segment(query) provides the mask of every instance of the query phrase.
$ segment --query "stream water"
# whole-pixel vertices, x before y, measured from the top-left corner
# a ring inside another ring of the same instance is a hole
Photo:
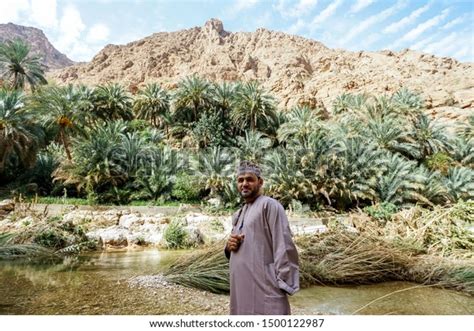
[[[131,287],[128,281],[132,277],[156,274],[185,251],[163,251],[148,249],[146,250],[121,250],[90,254],[81,256],[78,261],[66,261],[59,265],[38,265],[10,262],[0,262],[0,314],[186,314],[226,314],[228,310],[228,296],[193,291],[180,288],[141,288]],[[431,287],[421,287],[416,284],[404,282],[390,282],[375,285],[353,286],[317,286],[302,290],[290,299],[294,314],[350,314],[358,310],[357,314],[397,314],[470,315],[474,314],[474,298],[459,292]],[[195,300],[197,294],[205,298],[202,300]]]

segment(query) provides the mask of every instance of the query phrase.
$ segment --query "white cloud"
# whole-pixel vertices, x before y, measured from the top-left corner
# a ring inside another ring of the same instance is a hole
[[[44,28],[56,28],[58,24],[57,13],[57,5],[56,0],[31,0],[31,13],[29,14],[30,18],[35,25]]]
[[[371,33],[371,34],[361,40],[361,45],[360,49],[364,49],[365,50],[367,49],[373,44],[381,39],[381,34],[377,33]]]
[[[292,6],[288,5],[286,0],[280,0],[277,5],[273,6],[279,12],[281,16],[286,17],[298,17],[308,15],[311,11],[317,4],[319,0],[300,0],[296,5]]]
[[[449,12],[449,9],[444,9],[442,13],[418,25],[418,26],[411,30],[399,39],[395,44],[397,47],[405,42],[409,42],[412,41],[416,39],[423,33],[427,30],[437,25],[445,19]]]
[[[78,59],[82,60],[83,58],[77,57],[84,52],[78,45],[83,44],[80,40],[81,33],[86,29],[86,27],[82,20],[80,13],[74,6],[70,5],[64,9],[63,14],[59,22],[59,31],[60,35],[54,45],[62,52],[66,54],[74,59]],[[83,49],[86,46],[82,46]]]
[[[316,28],[315,26],[325,21],[326,20],[335,13],[336,9],[342,4],[342,0],[336,0],[326,7],[319,15],[314,18],[311,24],[312,25],[312,29]]]
[[[412,12],[409,16],[405,17],[399,21],[391,24],[382,31],[384,33],[395,33],[397,32],[401,29],[411,24],[416,21],[417,18],[423,13],[429,9],[430,5],[431,4],[426,4],[426,5]]]
[[[427,53],[433,54],[437,56],[446,56],[453,57],[461,61],[472,61],[474,54],[472,31],[471,29],[465,29],[467,30],[453,32],[447,35],[443,35],[442,32],[435,33],[411,46],[410,49],[418,50]],[[471,40],[471,43],[466,41]]]
[[[458,39],[458,32],[454,32],[433,43],[426,45],[422,50],[427,53],[431,53],[438,54],[443,53],[454,45]]]
[[[233,8],[235,11],[240,11],[251,8],[256,5],[259,1],[260,0],[237,0],[234,5]]]
[[[341,40],[341,45],[346,43],[357,35],[368,29],[375,24],[379,23],[385,20],[392,15],[405,6],[403,2],[399,1],[393,6],[388,8],[383,11],[364,20],[352,29],[350,31],[346,36],[346,37]]]
[[[30,8],[28,0],[0,0],[0,23],[10,23],[8,22],[16,23],[19,18],[22,11],[26,11]]]
[[[86,40],[91,43],[95,43],[107,40],[110,34],[110,30],[107,25],[106,25],[102,23],[100,23],[93,25],[89,30],[86,39]]]
[[[424,46],[430,43],[434,40],[439,38],[439,35],[431,35],[430,37],[420,40],[416,43],[409,47],[411,49],[418,50],[422,50]]]
[[[350,9],[350,13],[356,13],[369,6],[376,1],[374,0],[357,0],[355,4],[354,3]]]
[[[459,24],[464,22],[467,17],[467,15],[464,16],[455,18],[456,19],[452,20],[444,25],[445,26],[441,26],[443,27],[441,28],[446,30],[451,28]]]
[[[304,20],[300,19],[299,19],[287,29],[286,32],[290,34],[296,34],[302,29],[306,26],[307,26],[307,24]]]
[[[465,61],[474,62],[474,53],[472,47],[473,46],[467,45],[466,44],[460,48],[457,52],[453,54],[453,57],[461,61]]]
[[[223,17],[226,18],[232,19],[236,17],[240,12],[247,10],[255,6],[260,0],[236,0],[231,6],[224,9],[223,13]]]

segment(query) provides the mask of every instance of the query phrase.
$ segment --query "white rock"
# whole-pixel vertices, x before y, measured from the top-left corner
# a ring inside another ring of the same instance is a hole
[[[143,219],[136,214],[127,214],[129,215],[124,215],[120,217],[119,222],[119,226],[123,227],[128,229],[129,228],[133,225],[137,223],[139,224],[143,224]]]
[[[196,225],[202,222],[206,222],[210,220],[211,216],[195,213],[191,213],[185,216],[186,224],[191,225]]]

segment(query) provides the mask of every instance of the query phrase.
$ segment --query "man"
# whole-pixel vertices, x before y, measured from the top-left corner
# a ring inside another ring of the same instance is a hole
[[[225,254],[230,260],[230,313],[234,315],[266,314],[273,315],[287,315],[291,313],[287,295],[291,295],[299,290],[298,256],[296,248],[292,240],[288,222],[284,209],[278,201],[269,197],[262,195],[261,190],[263,181],[259,167],[249,162],[245,161],[240,164],[237,173],[237,183],[238,191],[245,201],[245,205],[233,215],[233,229],[225,248]]]

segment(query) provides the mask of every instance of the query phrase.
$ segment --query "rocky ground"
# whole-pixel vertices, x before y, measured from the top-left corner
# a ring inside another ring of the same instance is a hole
[[[135,277],[129,280],[128,283],[131,288],[137,288],[146,290],[149,295],[157,297],[160,300],[165,300],[171,296],[172,296],[175,301],[182,302],[182,304],[195,314],[214,315],[227,315],[229,312],[229,295],[221,295],[169,283],[160,275],[155,275],[153,276],[141,276]],[[302,307],[293,307],[292,313],[296,315],[303,315],[306,313]]]
[[[0,203],[0,212],[4,216],[0,218],[0,233],[5,232],[23,234],[24,239],[27,233],[35,234],[48,228],[71,229],[81,229],[89,241],[94,242],[98,248],[115,248],[135,246],[167,246],[163,236],[170,223],[179,222],[187,234],[186,246],[195,247],[205,243],[223,240],[231,231],[231,214],[223,216],[207,215],[197,207],[190,206],[172,207],[146,207],[86,206],[27,204],[15,204],[8,199]],[[290,216],[290,225],[294,233],[308,233],[324,231],[325,227],[320,219]],[[76,244],[73,237],[69,236],[69,244]]]

